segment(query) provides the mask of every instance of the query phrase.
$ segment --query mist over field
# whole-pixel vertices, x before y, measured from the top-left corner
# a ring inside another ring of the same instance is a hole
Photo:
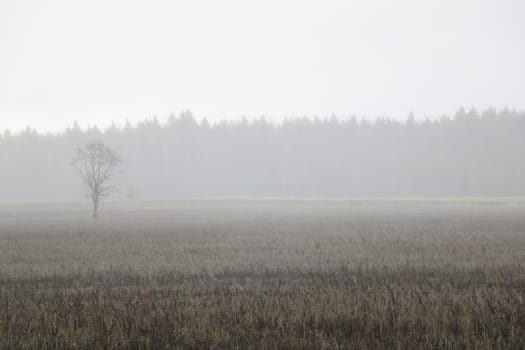
[[[219,349],[315,350],[349,349],[466,350],[525,349],[525,0],[190,0],[0,0],[0,350],[81,349],[184,350]]]
[[[193,197],[245,196],[322,197],[501,196],[519,196],[525,194],[525,113],[506,109],[498,111],[492,109],[481,111],[460,109],[454,116],[416,122],[412,114],[403,122],[387,119],[379,119],[372,122],[356,118],[341,120],[334,116],[330,118],[304,118],[290,119],[278,124],[263,119],[210,123],[205,119],[197,121],[189,111],[161,120],[151,119],[132,125],[116,126],[103,130],[96,128],[80,129],[77,124],[58,134],[42,134],[30,129],[12,135],[6,132],[0,139],[0,161],[2,165],[0,195],[1,200],[85,200],[81,179],[71,164],[78,146],[91,141],[101,141],[122,157],[122,165],[113,182],[118,189],[113,199],[175,199]]]

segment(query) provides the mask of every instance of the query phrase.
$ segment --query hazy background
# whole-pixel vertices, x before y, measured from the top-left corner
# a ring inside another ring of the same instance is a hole
[[[20,130],[28,124],[40,130],[62,130],[75,119],[81,127],[95,123],[102,127],[114,120],[123,125],[127,117],[133,121],[156,115],[164,119],[170,112],[190,108],[198,120],[240,119],[244,115],[254,119],[264,114],[271,121],[303,115],[327,117],[333,113],[344,119],[353,114],[370,117],[385,116],[405,120],[409,111],[414,111],[417,119],[455,113],[459,106],[475,107],[481,110],[491,106],[525,109],[525,20],[525,2],[518,0],[481,1],[426,0],[316,1],[211,1],[99,0],[87,1],[1,0],[0,5],[0,129]]]
[[[372,122],[355,118],[343,121],[334,116],[326,119],[292,119],[276,125],[264,120],[210,123],[205,119],[198,123],[190,111],[160,119],[152,119],[120,128],[112,127],[103,132],[97,128],[81,129],[77,124],[60,134],[39,134],[30,129],[15,135],[7,133],[0,135],[0,201],[19,200],[79,200],[87,197],[87,192],[71,163],[77,146],[86,142],[101,141],[123,156],[122,173],[113,182],[119,189],[113,199],[170,199],[194,197],[252,196],[307,197],[488,196],[525,196],[525,113],[508,110],[470,110],[460,109],[453,116],[418,122],[412,116],[405,123],[382,118]]]

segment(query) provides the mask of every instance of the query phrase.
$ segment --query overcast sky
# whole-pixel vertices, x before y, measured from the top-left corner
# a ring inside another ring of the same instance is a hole
[[[0,0],[0,129],[19,129],[29,124],[42,130],[59,130],[77,119],[82,126],[95,123],[105,127],[112,119],[122,123],[127,117],[132,121],[156,115],[162,121],[169,113],[189,109],[199,118],[217,119],[265,116],[271,120],[303,115],[318,116],[387,116],[404,120],[411,110],[419,117],[437,117],[444,113],[452,113],[460,106],[525,108],[525,1],[519,0],[339,0],[306,1],[188,0],[171,1],[133,0],[50,1],[46,0]]]

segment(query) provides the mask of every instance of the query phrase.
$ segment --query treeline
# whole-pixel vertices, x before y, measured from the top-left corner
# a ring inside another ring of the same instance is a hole
[[[297,118],[274,124],[262,119],[250,121],[208,123],[205,119],[198,123],[189,111],[170,116],[163,122],[153,119],[120,128],[115,126],[103,131],[93,127],[82,131],[76,124],[60,134],[40,134],[30,129],[15,135],[6,132],[0,139],[0,200],[77,200],[84,196],[82,185],[71,163],[77,145],[92,141],[102,141],[123,156],[122,174],[115,181],[120,190],[118,198],[155,199],[206,196],[449,196],[525,195],[525,114],[506,109],[498,111],[491,109],[481,112],[461,109],[453,116],[432,120],[416,121],[412,115],[404,122],[381,118],[373,122],[354,118],[342,120],[335,117],[324,119]]]

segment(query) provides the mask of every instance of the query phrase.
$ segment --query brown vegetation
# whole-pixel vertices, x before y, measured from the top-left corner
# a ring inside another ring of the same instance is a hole
[[[327,348],[372,349],[462,349],[525,348],[525,205],[509,203],[374,201],[211,201],[168,203],[109,204],[99,222],[90,222],[85,206],[68,204],[42,205],[26,204],[2,205],[0,212],[0,349],[80,348],[183,349],[221,348],[294,349]]]

